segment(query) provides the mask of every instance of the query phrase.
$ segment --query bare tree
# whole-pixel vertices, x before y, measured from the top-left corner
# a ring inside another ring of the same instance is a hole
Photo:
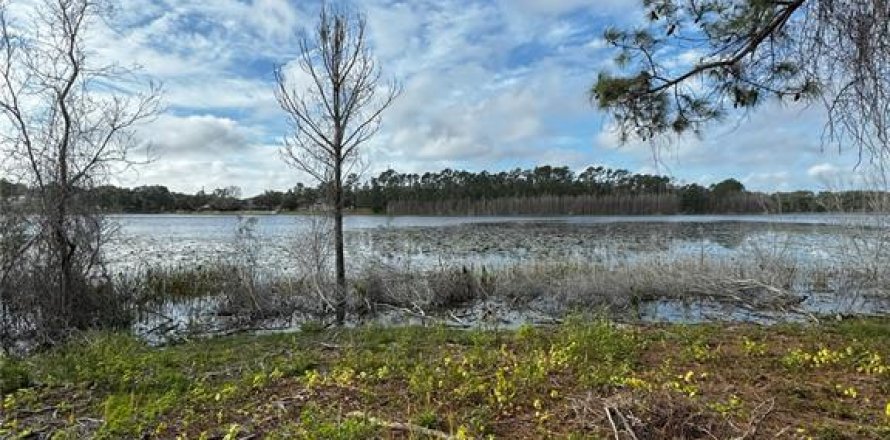
[[[283,156],[290,165],[309,174],[328,190],[330,208],[334,221],[334,237],[337,290],[336,295],[336,315],[339,324],[345,319],[346,299],[346,278],[343,235],[344,179],[355,168],[359,158],[359,148],[377,132],[380,126],[382,113],[400,93],[401,87],[394,81],[381,83],[381,71],[367,44],[366,20],[363,15],[323,4],[315,32],[301,39],[295,72],[286,66],[276,69],[277,88],[276,96],[290,123],[290,132],[285,138]]]
[[[37,290],[42,290],[33,313],[42,328],[54,332],[73,327],[81,328],[95,324],[97,300],[89,298],[98,286],[91,280],[101,265],[101,245],[105,238],[105,223],[88,199],[89,189],[123,164],[129,164],[128,154],[139,146],[133,132],[134,126],[158,114],[160,89],[153,83],[143,92],[132,90],[140,84],[133,72],[108,64],[95,64],[86,44],[88,29],[102,23],[107,5],[100,0],[42,0],[34,5],[17,5],[16,14],[11,14],[8,4],[0,1],[0,147],[7,160],[4,165],[28,183],[33,236],[27,253]]]

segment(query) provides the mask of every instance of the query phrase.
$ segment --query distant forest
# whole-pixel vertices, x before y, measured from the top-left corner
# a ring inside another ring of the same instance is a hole
[[[680,185],[667,176],[632,173],[626,170],[592,167],[577,173],[566,167],[539,166],[533,169],[517,169],[499,173],[462,171],[447,169],[437,173],[405,174],[390,170],[363,182],[354,174],[347,180],[346,208],[350,210],[395,215],[602,215],[786,213],[840,211],[851,212],[871,210],[870,203],[880,194],[866,191],[820,192],[801,191],[767,194],[747,191],[739,181],[731,178],[707,187],[697,184]],[[299,185],[287,191],[267,191],[255,197],[243,198],[237,186],[189,194],[173,192],[164,186],[144,186],[130,189],[111,186],[101,186],[82,192],[83,202],[94,204],[109,213],[163,213],[217,211],[268,211],[287,212],[324,208],[325,188]],[[27,204],[28,188],[0,179],[0,197],[13,198]]]

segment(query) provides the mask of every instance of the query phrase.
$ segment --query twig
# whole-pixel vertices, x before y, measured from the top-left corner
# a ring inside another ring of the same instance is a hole
[[[765,401],[760,404],[754,409],[753,414],[754,414],[749,422],[747,430],[740,436],[733,439],[734,440],[744,440],[756,434],[760,423],[772,412],[775,406],[775,399],[772,398],[767,401]],[[765,410],[761,411],[761,410],[768,402],[769,406]]]
[[[392,310],[400,312],[423,319],[431,319],[427,315],[419,313],[413,310],[403,307],[394,306],[394,305],[382,302],[376,304],[380,306],[386,307]]]
[[[611,408],[608,406],[604,406],[604,409],[606,413],[609,422],[613,430],[614,434],[615,440],[620,440],[620,437],[619,432],[611,414]]]
[[[34,410],[17,410],[17,414],[21,416],[34,416],[56,411],[58,409],[57,405]]]
[[[171,319],[163,322],[151,329],[144,333],[148,335],[158,332],[162,334],[170,331],[178,327],[180,325]]]
[[[347,417],[360,418],[364,419],[370,423],[387,429],[407,432],[445,440],[453,440],[457,438],[442,431],[435,430],[412,424],[396,422],[391,422],[369,416],[362,412],[356,411],[348,414]]]
[[[785,427],[780,430],[780,431],[775,434],[773,438],[778,438],[782,437],[785,433],[791,429],[790,425]]]
[[[448,312],[451,318],[459,325],[468,327],[469,325],[458,317],[457,317],[453,311]]]
[[[320,342],[318,343],[322,348],[330,350],[339,350],[343,348],[341,345],[328,343],[324,342]]]
[[[639,440],[632,429],[629,423],[625,417],[622,412],[620,412],[616,407],[615,411],[621,420],[623,425],[625,429],[630,435],[634,440]]]

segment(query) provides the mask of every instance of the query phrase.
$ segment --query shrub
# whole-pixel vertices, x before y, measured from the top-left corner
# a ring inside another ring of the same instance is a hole
[[[7,394],[14,392],[20,389],[30,387],[31,381],[28,368],[22,362],[11,359],[0,359],[0,393]]]

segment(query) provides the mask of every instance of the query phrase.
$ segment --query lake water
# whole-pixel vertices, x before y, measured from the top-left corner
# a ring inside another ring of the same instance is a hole
[[[369,259],[423,267],[440,264],[457,264],[499,266],[508,264],[549,262],[604,263],[656,255],[673,258],[683,256],[740,258],[749,253],[780,253],[810,264],[830,264],[839,258],[854,239],[869,243],[871,236],[883,235],[885,230],[875,217],[851,215],[758,215],[752,216],[665,216],[535,217],[424,217],[348,216],[345,220],[347,254],[359,263]],[[245,249],[237,231],[244,218],[232,215],[122,215],[111,217],[120,230],[107,252],[111,265],[121,269],[138,265],[190,265],[236,256]],[[304,252],[313,229],[326,230],[319,217],[279,215],[253,216],[251,249],[255,249],[261,267],[270,271],[292,271],[294,255]]]
[[[348,216],[345,221],[347,256],[350,270],[360,270],[364,265],[384,263],[403,269],[462,266],[491,268],[564,263],[633,267],[634,263],[653,261],[716,261],[750,268],[773,264],[791,264],[799,275],[810,269],[836,274],[865,263],[877,267],[890,266],[884,246],[890,245],[890,231],[881,217],[862,215],[761,215],[757,216],[436,217]],[[120,228],[107,254],[113,269],[123,272],[133,268],[162,265],[185,266],[243,258],[246,251],[254,255],[259,269],[273,275],[299,273],[299,260],[311,247],[313,232],[330,230],[321,217],[278,215],[243,217],[232,215],[121,215],[110,218]],[[696,322],[714,320],[759,321],[805,319],[805,315],[788,315],[786,311],[750,310],[709,300],[705,295],[691,301],[668,299],[641,303],[638,318],[647,321]],[[880,289],[879,295],[861,294],[844,288],[816,291],[804,286],[800,292],[804,312],[825,313],[884,314],[890,312],[886,289]],[[213,298],[189,304],[170,304],[164,314],[181,317],[180,327],[199,319],[211,328],[219,322],[213,311]],[[507,307],[501,312],[514,324],[535,320],[525,311],[515,311]],[[247,219],[252,219],[249,241],[237,232]],[[158,324],[149,320],[148,329]]]

